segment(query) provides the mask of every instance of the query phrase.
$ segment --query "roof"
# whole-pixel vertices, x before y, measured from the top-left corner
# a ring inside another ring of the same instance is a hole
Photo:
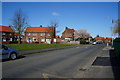
[[[71,32],[75,32],[75,30],[73,29],[69,29],[71,28],[67,29],[71,31]]]
[[[75,32],[76,30],[68,28],[67,26],[66,29],[67,30],[69,30],[71,32]]]
[[[59,38],[61,37],[57,35],[57,36],[54,37]]]
[[[11,27],[7,26],[1,26],[0,24],[0,31],[9,32],[14,32]]]
[[[23,36],[23,35],[15,32],[14,35],[18,35]]]
[[[105,38],[109,40],[114,40],[114,38]]]
[[[106,39],[103,37],[96,37],[96,39]]]
[[[27,27],[25,32],[54,32],[55,27]]]

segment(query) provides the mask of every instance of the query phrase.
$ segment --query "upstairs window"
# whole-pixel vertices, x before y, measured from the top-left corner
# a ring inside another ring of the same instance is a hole
[[[38,33],[33,33],[34,36],[38,35],[36,34]]]
[[[48,33],[48,36],[50,36],[50,33]]]
[[[40,36],[45,36],[45,33],[40,33]]]
[[[2,35],[5,35],[7,33],[3,32],[2,31]]]
[[[27,34],[30,35],[30,33]]]

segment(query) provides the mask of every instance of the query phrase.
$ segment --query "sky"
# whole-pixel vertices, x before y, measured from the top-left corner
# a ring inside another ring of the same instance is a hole
[[[61,32],[56,34],[61,36],[63,31],[65,30],[65,27],[68,27],[72,29],[78,30],[82,29],[86,29],[91,35],[93,37],[97,37],[95,36],[99,35],[103,37],[111,37],[111,27],[113,26],[112,21],[113,18],[114,20],[118,19],[118,3],[116,2],[2,2],[2,25],[7,26],[11,25],[11,19],[13,18],[14,14],[17,10],[22,9],[22,10],[27,17],[28,18],[28,22],[31,27],[39,27],[40,25],[44,25],[42,26],[45,27],[49,26],[51,21],[55,21],[55,19],[58,23],[59,25],[56,30]]]

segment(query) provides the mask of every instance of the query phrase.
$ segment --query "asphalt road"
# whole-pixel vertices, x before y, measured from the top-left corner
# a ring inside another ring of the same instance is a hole
[[[8,61],[3,62],[2,66],[3,66],[2,70],[3,74],[3,78],[41,78],[50,76],[51,77],[64,77],[71,78],[84,77],[84,71],[86,71],[93,62],[98,54],[100,53],[105,46],[106,45],[100,44],[96,44],[98,45],[89,45],[77,47],[65,49],[59,50],[50,51],[46,52],[38,53],[27,55],[24,57],[16,60]]]

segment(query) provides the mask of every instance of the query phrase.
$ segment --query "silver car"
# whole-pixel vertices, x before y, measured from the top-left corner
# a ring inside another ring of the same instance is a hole
[[[15,49],[9,47],[3,44],[0,44],[0,57],[1,61],[3,59],[12,59],[13,60],[17,58],[19,54],[19,51]]]

